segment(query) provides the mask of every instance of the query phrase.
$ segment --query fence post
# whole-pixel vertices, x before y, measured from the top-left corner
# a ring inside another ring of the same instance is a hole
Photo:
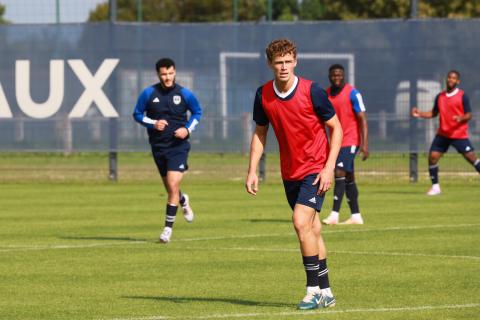
[[[118,118],[111,118],[107,121],[109,121],[109,181],[117,181],[118,179]],[[109,24],[110,42],[110,50],[114,52],[113,39],[114,33],[113,28],[117,18],[117,0],[109,0],[109,18],[110,26]],[[116,100],[116,96],[117,92],[116,87],[116,81],[113,81],[112,89],[114,100]]]
[[[260,159],[259,170],[259,177],[260,181],[265,182],[266,180],[266,153],[263,153]]]
[[[409,147],[410,151],[409,158],[409,174],[410,182],[417,182],[418,180],[418,124],[417,120],[409,115],[409,126],[410,132]],[[418,87],[416,74],[414,73],[416,69],[415,64],[416,55],[415,48],[416,43],[415,42],[416,37],[414,36],[415,32],[412,32],[411,35],[412,44],[412,48],[410,53],[411,59],[411,70],[409,96],[410,107],[413,105],[417,106],[418,103],[417,98],[417,87]],[[410,20],[417,18],[417,12],[418,0],[411,0]],[[413,27],[411,20],[409,24]]]

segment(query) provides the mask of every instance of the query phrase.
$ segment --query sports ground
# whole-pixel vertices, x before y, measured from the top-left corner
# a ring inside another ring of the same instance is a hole
[[[430,183],[422,170],[419,183],[411,184],[402,170],[409,165],[404,157],[391,158],[373,155],[366,163],[357,162],[359,170],[360,207],[366,223],[362,226],[325,226],[324,235],[329,253],[330,282],[337,301],[337,307],[309,312],[294,309],[304,294],[305,275],[278,171],[278,159],[274,156],[268,158],[267,181],[261,185],[257,198],[247,195],[243,185],[248,159],[238,155],[191,155],[191,169],[184,181],[184,191],[189,194],[197,219],[190,225],[178,217],[171,242],[165,246],[157,242],[163,226],[165,194],[149,154],[120,154],[119,163],[119,182],[107,182],[107,159],[105,155],[85,154],[69,156],[21,154],[0,156],[0,319],[103,319],[107,320],[204,319],[478,319],[480,312],[480,181],[471,168],[456,155],[446,159],[442,178],[442,161],[440,172],[443,194],[434,198],[424,195]],[[323,206],[322,218],[331,210],[331,190]],[[342,205],[342,218],[348,217],[348,206]],[[427,167],[422,157],[419,169]],[[449,166],[466,171],[448,171]]]

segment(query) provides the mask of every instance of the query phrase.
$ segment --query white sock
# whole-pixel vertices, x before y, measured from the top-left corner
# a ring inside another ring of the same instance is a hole
[[[308,286],[307,287],[307,294],[310,293],[320,293],[321,291],[319,287],[319,286],[312,287]]]
[[[330,287],[329,288],[321,289],[322,296],[323,295],[325,295],[331,297],[333,296],[333,294]]]
[[[362,218],[360,213],[353,213],[352,215],[351,213],[351,218],[354,219],[360,219]]]
[[[440,185],[437,183],[438,184],[434,184],[433,183],[432,188],[436,188],[440,189]]]

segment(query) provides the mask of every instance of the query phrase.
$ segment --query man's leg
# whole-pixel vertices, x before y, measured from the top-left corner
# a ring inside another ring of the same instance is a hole
[[[339,220],[339,214],[343,197],[345,193],[346,187],[346,173],[343,169],[336,168],[335,174],[334,197],[332,211],[327,218],[322,220],[323,223],[329,225],[338,224]]]
[[[331,307],[335,305],[335,300],[332,293],[329,282],[327,262],[327,253],[325,244],[323,238],[321,234],[321,224],[318,213],[316,214],[313,226],[313,231],[317,239],[318,246],[319,250],[319,270],[318,274],[319,286],[321,291],[322,297],[322,307]]]
[[[432,186],[428,192],[427,191],[427,195],[437,195],[441,193],[441,189],[440,188],[438,175],[439,167],[438,163],[439,159],[443,156],[443,153],[438,151],[433,151],[431,150],[429,154],[428,163],[429,161],[429,172],[432,184]]]
[[[314,229],[316,214],[315,209],[301,204],[295,204],[292,218],[295,230],[298,238],[307,280],[307,294],[298,307],[301,309],[313,309],[317,308],[320,301],[321,292],[319,286],[319,243],[317,235]]]
[[[165,226],[164,230],[160,237],[160,241],[164,243],[169,242],[171,237],[173,226],[175,220],[180,198],[180,184],[183,177],[183,172],[175,171],[167,171],[166,175],[161,177],[168,193],[166,209]]]
[[[464,153],[462,154],[465,159],[474,166],[474,167],[480,174],[480,159],[478,158],[477,157],[473,151],[469,151],[471,152]]]
[[[356,185],[354,172],[346,172],[346,193],[347,201],[349,205],[351,213],[351,217],[340,224],[363,224],[364,222],[359,209],[358,198],[359,193]]]

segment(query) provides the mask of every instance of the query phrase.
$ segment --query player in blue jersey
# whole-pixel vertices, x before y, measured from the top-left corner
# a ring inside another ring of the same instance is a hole
[[[191,91],[175,83],[176,70],[174,60],[167,58],[162,58],[156,64],[156,69],[160,82],[143,90],[139,97],[134,110],[133,116],[136,121],[147,128],[148,135],[153,157],[168,195],[166,210],[165,227],[160,236],[160,242],[167,244],[170,240],[178,206],[182,206],[184,217],[188,222],[193,222],[194,214],[189,203],[189,196],[179,191],[184,172],[189,168],[187,162],[190,145],[188,138],[199,122],[203,111],[198,101]],[[188,119],[186,111],[190,111],[191,115]]]

